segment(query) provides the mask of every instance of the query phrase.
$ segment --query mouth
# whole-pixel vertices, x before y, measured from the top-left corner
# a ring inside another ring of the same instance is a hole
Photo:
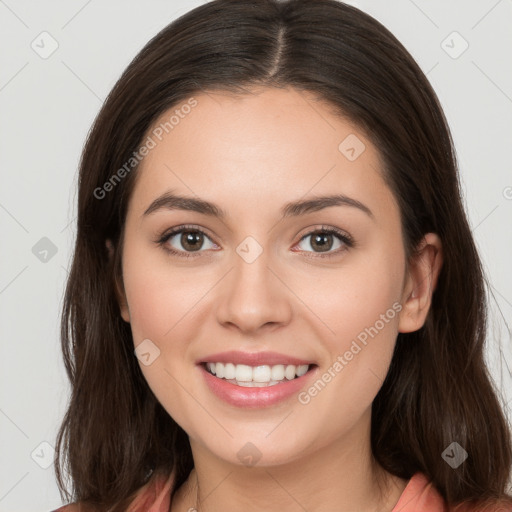
[[[260,364],[256,366],[221,362],[203,362],[201,364],[205,371],[216,378],[241,387],[267,387],[279,385],[295,380],[299,379],[318,366],[315,364],[302,364],[298,365],[290,364],[277,364],[273,365],[267,364]]]
[[[319,372],[319,365],[309,360],[270,351],[251,352],[239,351],[228,351],[205,356],[196,363],[207,389],[218,398],[229,405],[244,409],[249,408],[264,408],[275,405],[282,404],[291,399],[313,380]]]

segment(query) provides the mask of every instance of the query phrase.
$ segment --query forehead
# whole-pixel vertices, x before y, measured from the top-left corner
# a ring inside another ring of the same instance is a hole
[[[221,204],[242,204],[261,212],[262,202],[276,205],[276,210],[284,203],[311,193],[319,195],[338,192],[371,202],[393,201],[381,175],[379,156],[376,149],[359,129],[348,120],[334,113],[331,106],[310,93],[293,89],[259,88],[242,95],[219,91],[197,94],[171,108],[156,120],[147,134],[155,142],[137,170],[137,181],[131,201],[140,214],[157,195],[171,189],[187,195],[194,195]]]

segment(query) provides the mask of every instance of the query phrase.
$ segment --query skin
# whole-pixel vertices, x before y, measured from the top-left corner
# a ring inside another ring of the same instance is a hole
[[[195,95],[198,105],[143,159],[128,207],[123,253],[123,282],[118,293],[122,318],[130,323],[135,346],[149,338],[161,353],[149,366],[139,363],[147,382],[162,405],[190,436],[195,468],[173,501],[172,512],[186,511],[195,506],[198,492],[201,511],[252,510],[283,511],[391,511],[408,482],[386,473],[372,458],[370,443],[371,405],[387,373],[398,333],[418,330],[424,323],[442,263],[442,246],[437,234],[428,233],[419,247],[419,254],[406,266],[398,205],[381,176],[379,156],[374,146],[352,123],[333,114],[328,105],[303,91],[263,88],[238,96],[222,92]],[[351,342],[396,303],[403,307],[306,406],[294,397],[268,408],[242,409],[225,403],[208,390],[195,363],[200,357],[227,350],[257,351],[270,350],[317,362],[319,376],[350,348]],[[147,216],[142,215],[154,199],[171,188],[176,193],[212,201],[228,213],[224,220],[191,211],[161,209]],[[280,208],[290,201],[335,193],[344,194],[367,205],[375,218],[352,206],[335,206],[299,216],[281,219]],[[180,233],[161,246],[155,243],[160,235],[181,224],[191,224],[207,233],[193,259],[169,255],[164,246],[185,252]],[[350,234],[357,244],[351,249],[333,236],[330,258],[324,258],[311,236],[301,239],[322,226],[337,228]],[[349,161],[337,147],[350,134],[355,134],[367,147],[355,161]],[[264,252],[249,265],[235,250],[250,235],[262,246]],[[236,454],[250,440],[262,455],[254,467],[245,467]],[[383,482],[383,493],[379,493],[378,478]],[[172,108],[154,126],[170,116]]]

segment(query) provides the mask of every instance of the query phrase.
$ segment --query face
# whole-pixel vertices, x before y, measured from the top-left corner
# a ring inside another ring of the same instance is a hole
[[[266,88],[241,96],[219,93],[196,95],[193,108],[174,107],[155,122],[152,131],[179,109],[182,114],[171,129],[148,132],[155,142],[142,162],[127,212],[123,256],[124,301],[120,304],[123,319],[130,323],[141,370],[161,404],[204,452],[228,462],[243,465],[251,457],[266,465],[284,464],[337,443],[359,443],[368,433],[371,405],[387,373],[398,332],[417,329],[425,317],[411,318],[405,305],[414,287],[405,262],[399,208],[384,180],[376,148],[353,124],[333,114],[328,105],[303,92]],[[166,194],[213,203],[218,211],[174,200],[154,202]],[[326,196],[341,196],[342,200],[314,204],[306,202]]]

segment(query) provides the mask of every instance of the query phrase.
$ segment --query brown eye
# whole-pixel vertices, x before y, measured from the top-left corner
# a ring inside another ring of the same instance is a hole
[[[312,237],[310,243],[311,247],[318,250],[319,252],[323,252],[328,251],[332,248],[333,242],[333,235],[326,233],[317,233],[310,235]]]
[[[183,231],[180,238],[180,242],[183,248],[188,251],[196,251],[200,249],[203,243],[204,238],[203,234],[197,231]]]
[[[191,256],[191,253],[201,253],[206,241],[210,243],[210,246],[205,249],[218,248],[202,230],[185,226],[179,226],[171,231],[171,232],[162,236],[158,242],[166,251],[179,256]]]
[[[306,247],[301,248],[306,252],[320,253],[318,255],[323,256],[321,253],[326,253],[325,256],[329,256],[337,254],[354,245],[350,236],[332,228],[322,228],[309,233],[302,237],[299,246],[302,242]],[[308,244],[304,243],[308,239],[310,240]],[[312,250],[312,251],[307,250],[308,245]]]

